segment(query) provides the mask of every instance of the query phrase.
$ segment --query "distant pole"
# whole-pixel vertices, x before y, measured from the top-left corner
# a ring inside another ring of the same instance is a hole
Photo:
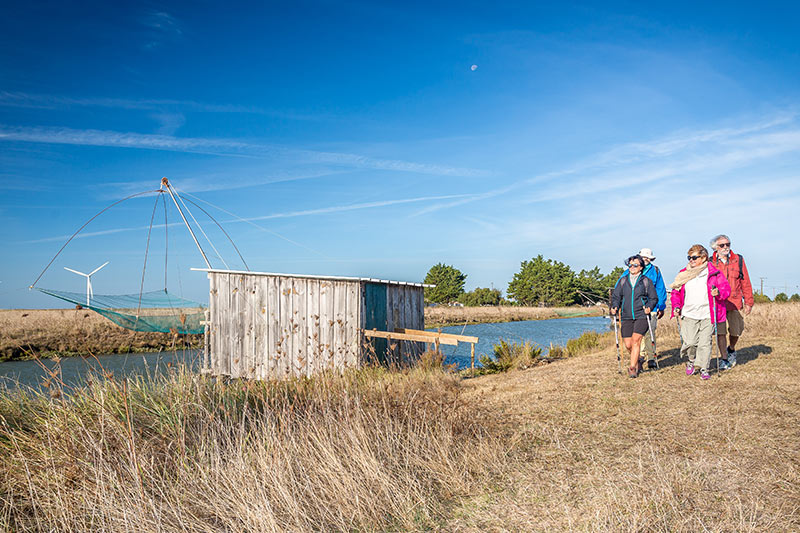
[[[764,280],[767,278],[763,277],[760,277],[760,291],[762,296],[764,295],[763,288]]]

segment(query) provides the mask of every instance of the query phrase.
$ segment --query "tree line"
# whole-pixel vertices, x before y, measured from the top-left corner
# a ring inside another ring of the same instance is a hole
[[[514,275],[507,288],[507,300],[497,288],[477,288],[467,293],[464,288],[467,275],[453,266],[439,263],[430,268],[423,282],[437,286],[425,289],[425,298],[427,302],[444,304],[458,302],[466,306],[497,305],[542,306],[562,306],[587,303],[606,299],[609,289],[613,287],[624,271],[620,266],[604,275],[597,266],[590,270],[573,271],[571,267],[561,262],[538,255],[530,260],[521,262],[520,271]]]

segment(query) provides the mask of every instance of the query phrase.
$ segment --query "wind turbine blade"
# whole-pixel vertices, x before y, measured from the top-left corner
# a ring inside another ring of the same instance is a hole
[[[65,270],[78,274],[84,276],[89,276],[86,274],[73,269],[66,267],[64,267]]]
[[[91,280],[88,276],[87,279],[87,284],[88,292],[91,297],[93,297],[93,288],[91,282]]]
[[[104,263],[104,264],[97,268],[89,274],[89,276],[93,275],[108,264],[109,264],[109,261],[108,261]]]

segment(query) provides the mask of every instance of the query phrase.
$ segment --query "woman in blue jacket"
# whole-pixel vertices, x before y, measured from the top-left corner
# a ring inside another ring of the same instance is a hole
[[[621,322],[621,334],[624,344],[630,355],[629,377],[636,378],[641,370],[642,361],[639,356],[641,342],[648,329],[648,323],[647,318],[652,310],[658,303],[658,296],[652,280],[642,274],[644,262],[641,256],[635,255],[627,258],[628,274],[619,279],[612,292],[611,301],[611,312],[615,317],[619,311]]]

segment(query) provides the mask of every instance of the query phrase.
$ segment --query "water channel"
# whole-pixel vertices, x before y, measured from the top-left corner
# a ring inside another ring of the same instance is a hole
[[[608,331],[609,319],[601,317],[578,317],[571,318],[501,323],[492,323],[444,327],[442,332],[477,336],[480,340],[476,347],[476,365],[479,354],[492,354],[492,348],[501,338],[509,342],[529,341],[547,350],[551,344],[563,346],[567,340],[580,336],[585,331]],[[192,368],[200,368],[200,354],[196,349],[174,352],[105,355],[96,357],[65,357],[60,360],[60,378],[68,385],[79,385],[90,374],[112,373],[115,378],[125,376],[158,374],[177,364],[186,364]],[[42,382],[48,378],[47,369],[51,371],[59,366],[52,360],[35,361],[13,361],[0,363],[0,387],[13,388],[19,386],[41,387]],[[460,368],[467,368],[470,364],[470,345],[461,343],[457,346],[441,346],[447,364],[455,364]]]

